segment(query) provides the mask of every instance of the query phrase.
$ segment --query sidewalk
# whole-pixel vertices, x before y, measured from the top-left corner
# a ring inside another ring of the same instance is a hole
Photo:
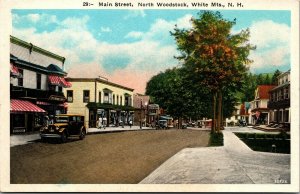
[[[10,147],[13,147],[18,145],[22,145],[30,143],[34,143],[36,141],[40,140],[40,136],[38,132],[37,132],[33,134],[25,134],[11,135],[10,138]],[[132,126],[131,128],[128,126],[124,126],[124,128],[120,127],[107,127],[104,129],[92,128],[88,128],[87,131],[87,135],[101,133],[119,132],[126,131],[131,131],[144,130],[151,129],[153,128],[146,127],[142,127],[142,129],[140,129],[140,126]]]
[[[139,183],[144,184],[217,184],[273,184],[277,181],[281,180],[285,183],[290,183],[290,154],[281,154],[257,152],[253,151],[245,144],[236,137],[231,131],[239,131],[238,128],[235,129],[227,129],[223,131],[224,137],[224,146],[220,147],[192,148],[187,148],[180,151],[164,163],[143,180]],[[240,131],[249,131],[253,132],[253,129],[248,129],[244,128]]]
[[[107,127],[104,129],[105,128],[98,129],[100,128],[88,128],[87,132],[88,136],[89,134],[102,133],[114,132],[129,131],[134,131],[143,130],[152,129],[154,128],[146,127],[142,127],[142,129],[140,129],[140,126],[132,126],[130,129],[130,126],[124,126],[124,128],[121,126],[117,127]]]

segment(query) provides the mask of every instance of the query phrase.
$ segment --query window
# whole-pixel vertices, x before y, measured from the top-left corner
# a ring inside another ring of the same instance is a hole
[[[122,105],[122,96],[120,96],[120,105]]]
[[[125,98],[125,106],[131,106],[131,97],[128,95],[126,95]]]
[[[67,90],[67,102],[73,102],[73,90]]]
[[[284,91],[284,97],[285,99],[289,99],[289,88],[285,88]]]
[[[89,90],[84,90],[83,93],[83,101],[84,103],[88,103],[89,102],[90,92]]]
[[[103,98],[104,103],[109,103],[109,93],[108,92],[104,92],[104,100]]]
[[[103,98],[104,103],[108,103],[112,104],[113,103],[112,98],[112,91],[108,89],[105,89],[103,90],[104,94],[104,100]]]
[[[119,96],[117,94],[117,105],[119,105]]]
[[[113,104],[115,104],[115,95],[113,95]]]
[[[37,85],[37,89],[41,89],[41,74],[37,73],[36,76]]]
[[[98,95],[99,99],[99,103],[101,103],[101,92],[99,92],[99,97]]]
[[[284,113],[284,122],[289,122],[289,110],[285,110]]]
[[[19,74],[20,76],[18,78],[18,86],[23,86],[23,69],[19,69]]]

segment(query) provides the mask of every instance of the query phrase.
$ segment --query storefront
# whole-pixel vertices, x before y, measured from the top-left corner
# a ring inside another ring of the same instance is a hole
[[[43,124],[43,118],[46,113],[46,111],[32,103],[28,101],[24,100],[15,99],[11,99],[10,110],[11,117],[10,118],[10,125],[11,133],[21,133],[37,131]]]
[[[133,107],[117,105],[96,103],[88,103],[87,106],[89,110],[89,127],[96,127],[99,120],[99,119],[106,122],[105,123],[107,127],[112,126],[116,126],[116,127],[124,125],[129,125],[129,121],[133,119]]]

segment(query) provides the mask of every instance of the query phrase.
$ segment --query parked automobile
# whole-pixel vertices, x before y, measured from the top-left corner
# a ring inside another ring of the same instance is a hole
[[[157,127],[163,129],[167,129],[168,128],[167,121],[168,120],[158,120]]]
[[[61,142],[66,142],[69,137],[74,136],[78,136],[80,140],[84,139],[84,138],[86,134],[86,128],[84,124],[84,116],[80,115],[72,114],[62,114],[55,116],[53,123],[54,124],[49,124],[45,126],[40,129],[40,135],[42,140],[44,140],[48,138],[60,138]]]
[[[188,124],[184,123],[183,122],[181,128],[183,129],[187,129]]]

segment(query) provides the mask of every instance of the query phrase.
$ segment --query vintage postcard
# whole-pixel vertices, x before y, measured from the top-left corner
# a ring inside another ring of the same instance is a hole
[[[1,34],[0,63],[1,98],[0,102],[1,140],[1,180],[0,191],[5,192],[200,192],[299,192],[299,2],[295,0],[276,0],[272,1],[254,0],[205,1],[195,0],[151,0],[147,1],[113,0],[105,1],[93,0],[35,1],[1,0],[0,5],[0,30]]]

